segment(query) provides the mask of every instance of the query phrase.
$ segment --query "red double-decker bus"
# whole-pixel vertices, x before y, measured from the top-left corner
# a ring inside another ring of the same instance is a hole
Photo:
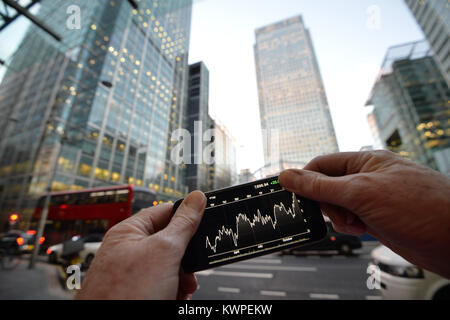
[[[148,189],[136,187],[132,185],[123,185],[100,188],[88,189],[76,191],[60,192],[52,193],[49,208],[44,234],[46,240],[43,246],[46,248],[54,244],[62,242],[69,239],[75,235],[83,236],[94,233],[97,234],[104,233],[115,224],[129,217],[140,210],[157,204],[156,193]],[[33,217],[33,227],[36,228],[41,216],[46,197],[44,194],[38,201]]]

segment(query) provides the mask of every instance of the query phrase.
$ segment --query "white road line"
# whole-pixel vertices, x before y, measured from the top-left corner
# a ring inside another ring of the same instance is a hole
[[[196,275],[205,276],[215,275],[220,276],[244,277],[251,278],[264,278],[269,279],[273,278],[273,274],[271,273],[263,273],[243,272],[222,271],[216,270],[204,270],[206,271],[197,272]]]
[[[240,293],[240,288],[221,287],[218,287],[217,290],[218,292],[231,293]]]
[[[281,259],[252,259],[245,262],[251,263],[255,263],[270,264],[280,264],[282,263]]]
[[[365,299],[368,300],[381,300],[384,298],[381,296],[366,296]]]
[[[337,294],[327,294],[315,293],[311,293],[309,294],[310,298],[315,299],[327,299],[334,300],[339,299],[339,295]]]
[[[274,266],[266,265],[268,266],[260,265],[251,265],[239,264],[236,264],[232,265],[227,265],[220,268],[239,269],[261,270],[282,271],[289,271],[310,272],[316,272],[318,268],[314,267],[309,267],[287,266]]]
[[[286,292],[282,291],[273,291],[265,290],[261,290],[260,293],[261,295],[268,296],[287,297],[286,296]]]

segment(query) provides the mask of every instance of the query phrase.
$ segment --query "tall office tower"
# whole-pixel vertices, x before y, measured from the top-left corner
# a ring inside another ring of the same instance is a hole
[[[434,57],[442,74],[446,80],[448,86],[450,87],[450,44],[449,40],[450,36],[450,5],[449,1],[441,0],[423,0],[419,1],[415,0],[404,0],[410,9],[424,33],[434,52]]]
[[[42,0],[40,4],[39,18],[62,37],[60,44],[38,28],[31,25],[18,49],[8,63],[10,67],[0,86],[0,126],[4,129],[0,143],[0,219],[4,219],[9,212],[16,211],[29,218],[35,204],[35,198],[43,193],[50,181],[52,191],[131,183],[156,190],[160,200],[166,201],[182,196],[186,191],[182,169],[170,161],[168,146],[171,131],[183,125],[183,116],[186,100],[187,66],[192,0],[140,0],[136,11],[127,0],[104,1],[100,0]],[[53,180],[51,174],[55,169],[56,173]]]
[[[450,174],[450,90],[432,55],[432,51],[427,41],[419,41],[389,48],[383,63],[379,77],[372,90],[370,98],[366,105],[373,105],[372,113],[375,120],[379,136],[385,148],[398,153],[417,162],[439,170],[444,173]]]
[[[301,162],[307,162],[319,155],[338,151],[337,143],[326,96],[311,38],[308,29],[306,29],[301,16],[297,16],[292,18],[263,27],[256,30],[256,42],[254,47],[260,110],[261,124],[264,140],[264,156],[266,165],[276,162],[288,161]]]
[[[209,72],[206,66],[202,61],[189,66],[188,102],[186,116],[186,123],[185,127],[189,132],[191,136],[191,150],[190,164],[186,164],[186,184],[190,191],[196,190],[207,191],[213,189],[214,173],[214,163],[210,163],[209,159],[205,159],[204,150],[206,150],[208,144],[213,143],[212,135],[208,134],[208,130],[214,130],[214,123],[212,119],[209,115]]]

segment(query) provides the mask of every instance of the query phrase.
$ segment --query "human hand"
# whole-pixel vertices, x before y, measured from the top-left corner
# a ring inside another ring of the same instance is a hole
[[[106,234],[103,242],[91,264],[81,289],[75,298],[79,299],[189,299],[198,286],[194,273],[184,273],[180,265],[187,245],[197,229],[202,217],[206,204],[206,199],[202,192],[196,191],[188,195],[182,203],[172,218],[172,204],[164,204],[142,210],[138,213],[111,228]]]
[[[285,189],[310,199],[320,202],[322,211],[330,218],[336,231],[358,235],[368,232],[389,248],[414,264],[450,278],[450,251],[448,247],[450,243],[450,179],[434,170],[419,165],[387,151],[374,151],[372,152],[359,152],[339,153],[317,157],[305,166],[304,170],[286,170],[279,175],[279,182]]]

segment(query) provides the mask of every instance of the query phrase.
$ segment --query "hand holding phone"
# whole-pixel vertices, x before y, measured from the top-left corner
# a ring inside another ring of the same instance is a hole
[[[207,203],[204,215],[197,231],[191,240],[186,250],[182,263],[183,269],[187,272],[194,272],[263,255],[291,247],[294,247],[318,241],[325,237],[327,230],[319,205],[315,202],[301,197],[282,188],[278,181],[278,176],[252,182],[206,193]],[[173,208],[173,214],[181,203],[182,199],[176,202]]]

